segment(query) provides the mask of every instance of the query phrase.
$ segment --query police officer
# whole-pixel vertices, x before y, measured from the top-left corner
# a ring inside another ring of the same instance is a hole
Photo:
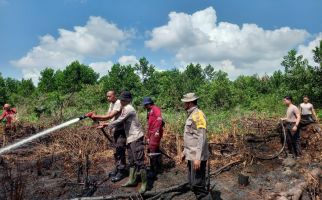
[[[208,146],[206,130],[206,118],[203,112],[198,109],[197,103],[198,97],[193,93],[189,93],[184,95],[181,101],[184,102],[184,109],[188,112],[188,117],[185,123],[184,134],[184,149],[182,157],[182,160],[187,160],[188,175],[188,179],[191,189],[195,195],[198,200],[212,199],[211,194],[207,191],[206,186],[206,164],[209,157],[209,153]]]

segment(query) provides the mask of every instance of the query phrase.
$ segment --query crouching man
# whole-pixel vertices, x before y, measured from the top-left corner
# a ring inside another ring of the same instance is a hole
[[[124,127],[126,136],[126,145],[128,153],[128,159],[130,168],[130,172],[128,181],[122,186],[125,187],[133,187],[137,185],[137,179],[136,181],[137,174],[141,174],[142,183],[138,193],[145,193],[147,186],[147,175],[144,162],[144,134],[135,109],[131,104],[132,96],[130,92],[125,91],[120,94],[119,100],[121,101],[122,109],[121,115],[117,119],[110,123],[103,124],[100,128],[107,126],[110,130],[124,123]]]
[[[206,189],[206,164],[209,157],[209,152],[207,139],[206,128],[206,118],[203,112],[197,108],[197,103],[198,97],[193,93],[189,93],[184,95],[182,100],[180,101],[184,102],[184,109],[188,112],[188,117],[185,123],[184,134],[184,149],[183,153],[182,160],[186,159],[188,163],[187,162],[188,174],[188,179],[191,189],[194,193],[197,199],[200,200],[212,199],[211,193]]]

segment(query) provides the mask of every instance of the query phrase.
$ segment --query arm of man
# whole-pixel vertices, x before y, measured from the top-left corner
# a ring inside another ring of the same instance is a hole
[[[94,114],[92,117],[92,119],[100,121],[106,121],[113,118],[119,114],[122,110],[122,107],[120,101],[116,101],[114,104],[114,105],[110,111],[105,115],[98,115]]]
[[[104,121],[111,119],[120,113],[122,111],[113,110],[109,112],[105,115],[94,115],[91,117],[93,120]]]
[[[293,132],[296,132],[298,128],[299,122],[300,124],[301,117],[299,109],[297,109],[294,111],[296,116],[296,121],[295,125],[292,129]]]
[[[124,111],[119,118],[108,124],[108,128],[111,129],[121,124],[129,117],[134,114],[135,114],[135,111],[129,111],[131,112]]]
[[[312,104],[312,109],[311,107],[312,111],[312,114],[315,120],[318,121],[318,118],[314,108]]]
[[[0,117],[0,121],[2,121],[6,116],[6,112],[3,112]]]
[[[206,121],[205,117],[203,113],[199,111],[200,112],[195,113],[193,117],[192,117],[197,129],[198,145],[196,153],[196,160],[194,160],[194,165],[193,167],[196,171],[200,169],[201,159],[201,155],[205,153],[204,151],[203,153],[204,148],[203,147],[208,144],[205,143],[207,143],[206,138]]]
[[[159,131],[162,127],[162,119],[161,110],[159,109],[154,109],[153,112],[153,116],[154,114],[153,118],[156,119],[150,124],[149,125],[150,129],[149,127],[149,135],[155,134],[153,135],[158,134],[155,136],[159,136]]]

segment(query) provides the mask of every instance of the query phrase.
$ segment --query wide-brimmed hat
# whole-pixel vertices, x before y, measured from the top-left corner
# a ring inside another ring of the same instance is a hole
[[[143,100],[143,105],[153,104],[154,103],[152,99],[149,97],[144,97]]]
[[[197,97],[195,93],[188,93],[182,96],[184,97],[180,100],[183,102],[191,102],[196,100],[199,99],[198,95]]]
[[[129,101],[132,101],[132,97],[131,93],[127,91],[123,91],[119,97],[119,100],[131,102]]]

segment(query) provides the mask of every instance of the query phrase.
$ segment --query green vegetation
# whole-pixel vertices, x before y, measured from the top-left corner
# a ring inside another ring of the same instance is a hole
[[[285,109],[281,103],[283,95],[293,95],[296,104],[300,103],[303,95],[309,95],[312,101],[316,107],[322,107],[322,40],[319,46],[312,50],[312,55],[316,64],[315,66],[310,66],[305,58],[297,54],[296,50],[291,50],[284,56],[281,64],[284,69],[275,72],[270,76],[266,75],[262,76],[255,75],[251,76],[240,75],[236,80],[230,80],[227,73],[220,71],[215,71],[213,66],[209,65],[204,67],[198,64],[190,64],[182,71],[175,69],[164,71],[158,71],[156,67],[150,64],[146,58],[141,58],[135,66],[123,66],[119,64],[114,64],[106,76],[101,77],[89,67],[76,61],[72,63],[63,70],[56,71],[51,68],[44,69],[41,73],[38,86],[35,86],[31,80],[15,80],[11,78],[3,78],[0,73],[0,104],[8,102],[18,107],[20,120],[36,121],[41,117],[47,117],[58,121],[81,115],[91,110],[99,112],[105,112],[108,106],[105,97],[105,92],[113,88],[118,94],[123,90],[130,90],[134,96],[134,103],[141,112],[141,118],[145,121],[145,115],[140,104],[144,96],[150,96],[154,98],[157,104],[164,110],[167,123],[171,125],[172,132],[181,130],[184,119],[184,114],[180,100],[183,94],[190,92],[196,92],[201,98],[199,103],[201,108],[206,112],[210,127],[212,132],[221,132],[230,125],[231,120],[256,112],[264,116],[270,117],[283,115]],[[322,113],[320,111],[318,116],[322,117]]]

